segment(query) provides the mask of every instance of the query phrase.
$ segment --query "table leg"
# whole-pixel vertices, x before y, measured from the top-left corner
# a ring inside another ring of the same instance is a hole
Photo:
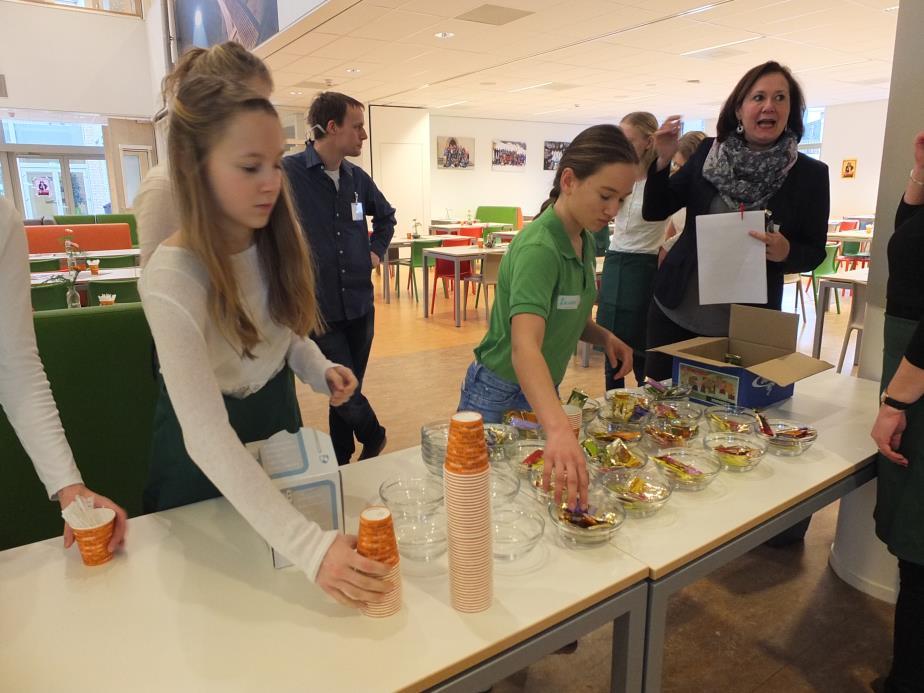
[[[623,692],[630,693],[641,692],[644,672],[644,644],[647,610],[645,601],[647,595],[647,591],[639,594],[640,603],[614,620],[611,659],[611,683],[610,688],[612,693]]]
[[[462,289],[460,279],[460,270],[461,260],[455,257],[454,262],[454,282],[455,294],[454,298],[455,302],[455,324],[457,328],[461,326],[461,300]]]
[[[820,279],[818,286],[818,299],[816,305],[816,310],[815,327],[812,352],[813,358],[819,358],[823,331],[823,327],[826,309],[829,299],[829,288],[830,286],[826,280]]]
[[[383,294],[384,304],[390,304],[390,283],[389,260],[389,249],[386,247],[381,264],[383,273],[382,279],[383,285]]]
[[[422,253],[422,266],[423,276],[422,280],[423,298],[423,317],[427,318],[429,314],[429,296],[428,285],[429,281],[428,262],[428,255],[426,249]]]

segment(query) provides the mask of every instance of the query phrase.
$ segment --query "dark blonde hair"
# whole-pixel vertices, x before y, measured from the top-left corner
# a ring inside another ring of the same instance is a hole
[[[657,131],[659,126],[657,118],[649,112],[631,112],[622,118],[621,123],[628,123],[634,127],[645,137],[652,138],[648,148],[642,156],[640,162],[640,167],[645,173],[657,157],[657,152],[654,146],[653,135]]]
[[[241,298],[237,281],[229,263],[225,234],[220,225],[221,212],[207,176],[207,161],[210,153],[227,131],[232,119],[241,113],[260,112],[279,118],[271,103],[242,84],[211,76],[194,76],[182,81],[172,103],[168,149],[175,198],[178,206],[183,243],[204,265],[209,276],[208,313],[232,343],[239,346],[242,354],[250,358],[261,337]],[[266,226],[256,231],[254,237],[263,277],[267,284],[269,312],[274,321],[290,328],[296,335],[305,336],[321,328],[315,291],[314,266],[306,240],[295,215],[286,180],[283,176],[283,185]]]
[[[677,151],[675,155],[678,154],[687,162],[707,136],[705,132],[701,131],[689,131],[679,138]]]

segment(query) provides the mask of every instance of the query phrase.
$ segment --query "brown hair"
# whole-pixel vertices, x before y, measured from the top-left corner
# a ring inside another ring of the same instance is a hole
[[[319,140],[327,136],[327,125],[332,120],[339,126],[343,124],[348,108],[352,107],[365,108],[361,102],[347,95],[337,92],[328,91],[319,93],[314,99],[308,111],[307,122],[312,139]]]
[[[184,52],[170,73],[163,78],[161,91],[165,110],[172,101],[182,83],[191,76],[204,75],[219,77],[236,82],[246,82],[255,78],[265,81],[272,92],[273,86],[272,76],[263,61],[234,40],[212,46],[208,49],[195,47]],[[162,117],[167,114],[163,110],[158,116]]]
[[[717,124],[717,141],[722,142],[735,132],[738,124],[736,112],[741,106],[756,82],[762,77],[769,74],[781,74],[787,80],[790,94],[790,109],[787,127],[796,137],[800,142],[804,132],[803,120],[806,107],[802,89],[788,68],[775,61],[768,61],[751,69],[742,77],[726,100],[720,112]]]
[[[643,136],[651,138],[649,145],[638,164],[645,173],[657,157],[657,152],[654,146],[653,134],[659,129],[659,124],[657,118],[649,112],[631,112],[622,118],[621,123],[628,123],[637,129]]]
[[[212,76],[194,76],[182,81],[173,101],[170,117],[169,158],[183,241],[204,265],[209,276],[208,307],[210,316],[233,344],[239,345],[242,354],[250,358],[261,337],[242,301],[237,281],[230,267],[224,234],[219,221],[221,213],[207,177],[207,158],[236,115],[249,112],[262,112],[278,118],[278,114],[269,102],[242,84]],[[314,268],[309,249],[294,212],[286,180],[283,175],[283,186],[266,226],[254,234],[263,277],[267,283],[269,311],[274,321],[290,328],[296,335],[305,336],[321,327],[315,290]]]
[[[564,169],[569,168],[578,180],[583,180],[591,176],[604,166],[616,163],[625,163],[635,165],[639,163],[637,154],[621,129],[614,125],[604,124],[590,127],[579,133],[563,152],[548,199],[540,206],[540,214],[561,195],[561,177]]]
[[[690,158],[707,136],[705,132],[701,131],[689,131],[679,138],[677,151],[675,156],[679,154],[686,162]]]

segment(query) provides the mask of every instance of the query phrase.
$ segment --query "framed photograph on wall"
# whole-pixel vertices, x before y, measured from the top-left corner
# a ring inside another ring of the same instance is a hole
[[[843,178],[856,178],[857,163],[857,159],[848,159],[842,161],[841,176]]]
[[[470,137],[452,136],[436,136],[437,165],[437,169],[475,169],[475,139]]]
[[[523,170],[526,166],[527,152],[526,143],[520,141],[498,140],[494,140],[492,147],[492,170]]]
[[[548,171],[554,171],[558,168],[562,155],[564,151],[571,142],[551,141],[545,141],[543,149],[543,170]]]

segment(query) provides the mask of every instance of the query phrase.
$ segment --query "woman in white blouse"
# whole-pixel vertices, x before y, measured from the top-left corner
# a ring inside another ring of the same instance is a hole
[[[108,507],[116,511],[116,525],[109,549],[114,550],[124,542],[127,513],[111,500],[93,492],[84,485],[65,436],[47,378],[38,353],[34,329],[31,301],[27,244],[22,221],[18,211],[4,198],[0,197],[0,326],[0,404],[52,500],[58,499],[63,510],[76,496],[93,497],[96,507]],[[70,527],[65,523],[64,532],[65,549],[75,541]]]

